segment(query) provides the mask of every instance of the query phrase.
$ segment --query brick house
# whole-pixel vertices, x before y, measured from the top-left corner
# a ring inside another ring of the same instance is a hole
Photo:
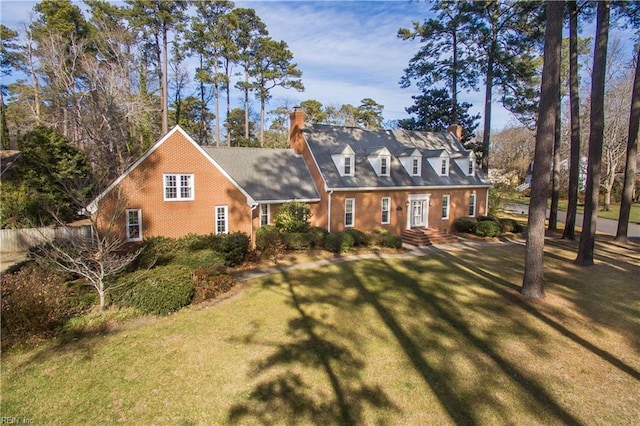
[[[486,215],[490,183],[476,168],[475,156],[460,143],[461,131],[460,126],[452,126],[449,132],[424,132],[400,130],[366,130],[348,127],[317,125],[304,126],[304,111],[297,109],[291,114],[290,143],[295,152],[303,156],[320,193],[320,202],[312,206],[314,225],[337,231],[352,227],[361,230],[383,228],[396,235],[408,234],[411,230],[431,228],[445,233],[451,230],[453,221],[462,216]]]
[[[281,203],[296,200],[314,204],[321,199],[302,157],[290,149],[268,149],[200,146],[177,125],[144,154],[87,207],[91,213],[100,212],[96,220],[103,229],[109,226],[108,221],[122,224],[122,229],[128,241],[138,241],[150,236],[180,237],[190,233],[199,234],[242,232],[253,237],[257,228],[264,224],[271,223],[272,215]]]
[[[282,203],[295,200],[309,203],[313,214],[310,224],[334,231],[354,228],[366,231],[381,227],[398,236],[426,229],[448,232],[457,217],[486,214],[490,183],[477,171],[473,154],[465,149],[453,133],[418,132],[399,130],[368,130],[338,126],[304,125],[304,113],[297,108],[291,115],[290,149],[244,148],[200,146],[177,125],[118,178],[88,207],[91,212],[99,212],[98,223],[106,227],[106,218],[116,217],[115,222],[130,242],[153,236],[180,237],[190,233],[198,234],[244,232],[254,241],[255,232],[260,226],[272,223],[272,217]]]

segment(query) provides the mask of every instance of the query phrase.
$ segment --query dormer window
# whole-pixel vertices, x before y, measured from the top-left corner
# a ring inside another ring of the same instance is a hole
[[[354,175],[353,171],[354,167],[353,168],[354,156],[352,155],[344,155],[343,160],[343,175],[346,176],[352,176]]]
[[[449,172],[449,159],[447,158],[441,158],[440,161],[440,175],[443,176],[448,176]]]
[[[380,176],[389,176],[389,171],[390,157],[388,156],[381,156],[380,159]]]
[[[412,160],[412,171],[411,175],[413,176],[417,176],[419,175],[420,165],[420,158],[416,157],[413,157]]]

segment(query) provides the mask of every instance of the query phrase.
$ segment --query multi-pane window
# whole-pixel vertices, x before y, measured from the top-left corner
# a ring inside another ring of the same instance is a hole
[[[164,174],[164,200],[194,200],[193,179],[193,174]]]
[[[389,224],[390,222],[390,198],[388,197],[383,197],[381,201],[381,224]]]
[[[469,216],[471,217],[475,217],[476,213],[476,195],[477,194],[473,193],[471,195],[470,193],[469,204]]]
[[[141,209],[126,209],[126,225],[127,241],[142,241],[142,230]]]
[[[343,175],[348,176],[352,176],[354,175],[353,168],[353,163],[354,157],[351,155],[345,155],[344,158],[344,171]]]
[[[468,175],[470,175],[470,176],[474,174],[475,164],[475,162],[473,158],[469,158],[468,167]]]
[[[418,176],[420,173],[420,160],[421,159],[413,157],[415,158],[412,158],[412,171],[411,175],[414,176]]]
[[[442,219],[447,219],[449,218],[450,200],[450,195],[443,195],[442,202]]]
[[[270,208],[269,204],[261,204],[260,207],[260,226],[264,226],[269,224],[270,222]]]
[[[228,206],[215,206],[215,228],[216,234],[228,234]]]
[[[383,156],[381,157],[380,158],[380,176],[389,176],[389,162],[390,158],[387,156]]]
[[[349,198],[345,200],[345,220],[344,218],[345,227],[353,227],[354,225],[355,199],[351,198]]]
[[[448,175],[449,164],[449,160],[447,159],[441,159],[441,166],[440,175],[444,176]]]

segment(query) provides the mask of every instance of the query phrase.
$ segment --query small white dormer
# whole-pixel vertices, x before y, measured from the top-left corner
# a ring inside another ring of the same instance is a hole
[[[459,157],[455,160],[459,168],[463,171],[466,176],[472,176],[475,174],[476,168],[475,156],[473,151],[469,151],[468,155]]]
[[[440,176],[449,176],[450,168],[450,157],[446,150],[435,150],[428,155],[428,160],[431,166],[436,172]]]
[[[355,153],[352,148],[348,145],[339,147],[331,152],[331,157],[341,177],[342,176],[355,176]]]
[[[390,176],[391,158],[391,154],[388,149],[385,147],[374,151],[367,157],[371,165],[376,173],[378,177],[386,177]]]
[[[410,176],[421,176],[422,166],[422,156],[421,152],[417,149],[413,149],[412,151],[405,152],[399,155],[399,159],[405,169]]]

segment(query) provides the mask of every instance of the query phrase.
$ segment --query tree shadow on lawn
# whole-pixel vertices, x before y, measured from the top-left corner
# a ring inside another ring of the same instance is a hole
[[[471,272],[479,278],[479,283],[522,309],[526,312],[554,329],[563,335],[635,379],[640,380],[640,372],[613,354],[597,346],[546,314],[525,299],[520,296],[519,291],[521,287],[512,283],[489,271],[491,266],[485,263],[487,269],[481,268],[464,260],[460,256],[454,257],[449,253],[441,251],[442,256],[448,259],[448,263],[452,270],[463,268]],[[600,316],[616,318],[617,324],[622,324],[626,335],[636,336],[633,343],[637,346],[638,331],[634,325],[625,321],[620,321],[620,317],[615,313],[624,311],[617,305],[603,304],[603,300],[615,300],[609,296],[605,297],[592,291],[585,291],[585,277],[569,280],[566,276],[549,279],[552,274],[547,271],[547,287],[551,281],[553,286],[567,287],[574,291],[570,293],[564,292],[562,296],[573,302],[578,309],[592,319],[597,320]],[[562,266],[567,263],[567,259],[557,254],[551,253],[547,250],[544,258],[551,258],[562,261],[555,270],[561,270]],[[619,306],[625,306],[624,299],[620,299],[618,294]],[[595,285],[596,292],[602,292],[602,286]],[[612,291],[610,288],[605,291]]]
[[[397,290],[405,294],[413,312],[414,322],[399,314],[396,307],[385,304],[367,282],[357,279],[352,283],[369,304],[373,306],[382,320],[393,334],[407,356],[454,423],[471,425],[483,423],[486,419],[481,417],[480,413],[490,411],[493,421],[508,423],[514,421],[510,410],[499,390],[509,388],[508,393],[521,393],[520,402],[533,418],[541,413],[565,424],[581,424],[566,408],[561,407],[539,382],[500,354],[495,348],[499,345],[500,332],[493,334],[475,330],[474,322],[467,315],[475,309],[485,310],[485,315],[491,315],[502,302],[494,297],[492,302],[482,307],[472,295],[471,301],[463,302],[468,296],[466,290],[460,291],[461,283],[446,282],[422,284],[415,279],[421,272],[410,275],[383,259],[370,273],[380,277],[386,274],[395,276],[394,284]],[[511,316],[508,324],[499,324],[493,321],[491,327],[504,327],[517,330],[534,338],[538,337],[536,331],[528,327],[525,320],[519,320]],[[443,259],[452,277],[467,273]],[[411,263],[412,268],[418,267],[423,260]],[[472,373],[465,376],[462,371]],[[347,270],[354,265],[346,265]]]
[[[338,289],[314,288],[303,283],[317,282],[317,278],[310,277],[311,272],[295,274],[300,278],[294,279],[286,271],[281,273],[283,285],[276,287],[275,291],[287,291],[287,303],[294,309],[295,317],[288,322],[288,334],[292,338],[285,342],[268,342],[256,337],[256,330],[238,339],[244,343],[273,347],[274,351],[264,359],[254,363],[251,377],[267,376],[265,380],[258,383],[249,394],[247,402],[236,404],[229,410],[228,421],[233,424],[253,418],[263,424],[287,423],[346,424],[361,424],[364,406],[369,406],[393,411],[397,409],[380,386],[367,384],[361,377],[365,364],[363,357],[357,353],[357,342],[364,337],[351,330],[331,323],[331,310],[357,310],[361,300],[347,297]],[[327,393],[327,387],[313,380],[318,377],[329,382],[331,394]],[[265,288],[274,290],[273,280],[266,280]],[[314,371],[309,374],[303,374],[310,369]],[[330,306],[329,312],[322,306]]]

